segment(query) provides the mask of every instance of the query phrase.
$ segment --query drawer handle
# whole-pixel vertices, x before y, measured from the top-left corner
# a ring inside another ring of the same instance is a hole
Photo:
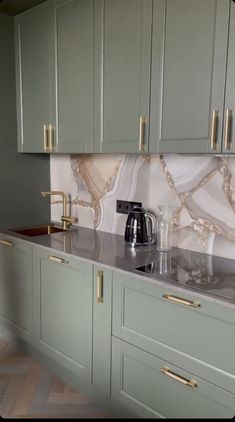
[[[170,294],[163,294],[162,296],[163,298],[176,303],[184,305],[191,307],[197,308],[201,307],[201,304],[198,302],[188,300],[178,297],[174,296]]]
[[[169,377],[183,384],[192,388],[193,388],[197,387],[197,382],[194,380],[189,380],[176,374],[170,370],[170,368],[166,367],[160,368],[160,371]]]
[[[103,303],[103,271],[98,271],[97,274],[97,288],[96,303],[100,304]]]
[[[49,260],[55,262],[63,264],[64,264],[69,262],[64,259],[54,256],[49,256]]]
[[[14,243],[11,242],[7,240],[3,239],[1,239],[0,241],[0,245],[1,244],[8,246],[14,246]]]

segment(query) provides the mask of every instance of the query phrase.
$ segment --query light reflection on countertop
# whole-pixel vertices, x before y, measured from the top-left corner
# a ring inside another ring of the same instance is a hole
[[[235,304],[235,260],[195,252],[178,248],[174,248],[169,252],[158,252],[155,245],[132,248],[125,241],[123,236],[113,234],[97,230],[80,227],[73,227],[67,231],[40,236],[30,237],[13,232],[10,230],[1,232],[23,240],[33,244],[51,249],[58,252],[88,260],[93,262],[98,265],[106,266],[112,269],[127,271],[139,276],[143,276],[150,281],[154,280],[158,280],[202,293],[212,297],[224,300]]]

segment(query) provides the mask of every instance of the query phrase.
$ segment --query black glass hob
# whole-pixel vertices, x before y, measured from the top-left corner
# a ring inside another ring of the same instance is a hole
[[[180,287],[184,287],[206,293],[206,294],[227,300],[235,303],[235,260],[228,259],[186,250],[175,248],[169,252],[156,252],[156,256],[142,266],[136,268],[137,271],[156,279],[164,279],[167,283],[172,283]]]

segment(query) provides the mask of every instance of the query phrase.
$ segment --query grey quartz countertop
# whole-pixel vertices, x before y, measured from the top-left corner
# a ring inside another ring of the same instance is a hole
[[[96,264],[113,269],[129,272],[141,277],[150,282],[158,281],[176,286],[180,289],[185,288],[212,298],[235,305],[235,260],[228,259],[177,248],[172,248],[171,252],[158,252],[155,245],[132,248],[126,243],[123,236],[81,227],[77,228],[74,227],[68,231],[56,233],[49,235],[30,237],[16,233],[10,230],[5,230],[0,232],[22,239],[33,244],[51,249],[58,252],[88,260]]]

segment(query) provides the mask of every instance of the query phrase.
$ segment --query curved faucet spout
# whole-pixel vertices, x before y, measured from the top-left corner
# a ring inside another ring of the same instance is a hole
[[[72,224],[73,220],[70,215],[67,215],[67,198],[65,192],[61,191],[42,191],[41,194],[43,197],[55,195],[62,196],[63,200],[63,214],[61,218],[61,220],[63,224],[63,229],[66,230],[68,229],[71,224]]]

